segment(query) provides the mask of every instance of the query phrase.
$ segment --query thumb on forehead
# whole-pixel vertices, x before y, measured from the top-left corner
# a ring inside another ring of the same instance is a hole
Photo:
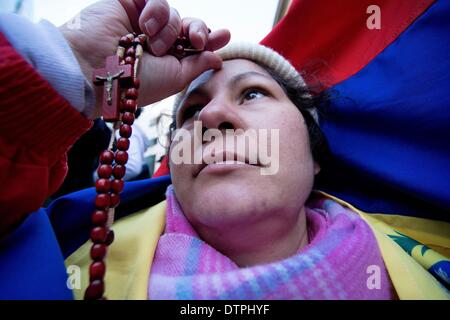
[[[185,58],[181,60],[181,67],[180,80],[185,88],[186,86],[205,71],[212,69],[216,70],[222,68],[222,59],[216,54],[207,50],[202,53],[190,56]]]

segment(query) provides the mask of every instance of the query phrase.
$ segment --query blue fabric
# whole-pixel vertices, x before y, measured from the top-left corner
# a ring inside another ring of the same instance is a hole
[[[88,240],[91,227],[91,215],[94,210],[94,200],[96,193],[94,188],[89,188],[62,197],[57,199],[51,203],[47,210],[57,238],[65,259],[66,258]],[[170,176],[158,177],[160,178],[149,179],[125,183],[125,187],[121,194],[121,203],[116,209],[115,216],[116,220],[142,209],[150,207],[164,200],[167,187],[171,182]]]
[[[69,299],[73,299],[72,293],[67,287],[66,283],[67,277],[64,264],[64,260],[54,233],[45,210],[42,209],[32,214],[31,214],[23,224],[11,234],[0,242],[0,299]]]
[[[322,125],[334,156],[333,165],[318,187],[343,199],[366,211],[408,215],[450,221],[450,61],[449,57],[450,47],[450,1],[437,1],[389,46],[357,74],[331,89],[334,99],[331,106],[324,110],[325,116]]]
[[[55,200],[48,208],[39,210],[31,214],[23,224],[11,234],[0,242],[0,299],[73,299],[72,293],[66,286],[67,277],[64,259],[85,242],[89,238],[90,222],[90,217],[94,209],[93,202],[95,195],[94,187],[85,190],[70,194]],[[126,183],[121,196],[121,203],[116,211],[116,220],[144,208],[157,204],[164,199],[167,186],[171,183],[169,176]]]

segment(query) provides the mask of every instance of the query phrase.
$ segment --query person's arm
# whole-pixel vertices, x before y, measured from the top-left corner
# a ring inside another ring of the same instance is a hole
[[[39,75],[43,78],[64,98],[78,111],[82,113],[88,118],[92,118],[95,104],[94,91],[91,82],[85,77],[71,48],[58,28],[45,20],[38,23],[33,23],[27,19],[21,16],[13,14],[0,14],[0,31],[15,50],[18,53],[28,62]]]
[[[2,186],[0,194],[0,238],[17,226],[29,213],[38,209],[48,195],[55,191],[62,181],[67,170],[65,158],[65,153],[78,137],[90,127],[91,121],[81,114],[44,79],[12,46],[4,35],[0,33],[0,169],[0,182]]]
[[[101,90],[92,95],[92,74],[95,69],[104,67],[106,57],[115,54],[118,42],[121,37],[133,31],[128,16],[119,1],[103,1],[94,4],[81,12],[80,28],[75,29],[65,25],[57,29],[46,23],[24,27],[8,23],[7,19],[0,18],[0,138],[0,183],[2,187],[0,194],[0,238],[17,225],[30,213],[38,209],[48,195],[55,191],[63,180],[67,170],[65,157],[68,149],[90,126],[93,119],[101,115]],[[139,25],[149,37],[149,46],[154,54],[144,53],[140,70],[141,89],[138,104],[142,106],[161,100],[177,92],[204,71],[221,67],[222,59],[211,51],[221,48],[229,41],[230,36],[228,30],[220,30],[210,33],[202,20],[192,19],[181,20],[176,10],[170,8],[165,0],[128,0],[142,3],[143,11],[139,13]],[[178,61],[175,57],[165,54],[183,29],[196,49],[211,50]],[[145,27],[150,20],[154,21],[151,32]],[[26,24],[23,19],[10,17]],[[92,98],[97,94],[99,99]]]

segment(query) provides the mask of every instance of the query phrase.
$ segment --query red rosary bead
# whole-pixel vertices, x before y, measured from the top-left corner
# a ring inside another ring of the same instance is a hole
[[[111,184],[110,180],[103,178],[96,180],[96,190],[97,192],[106,193],[110,191]]]
[[[141,35],[138,35],[136,39],[138,39],[141,45],[144,46],[147,38],[144,34],[139,34]]]
[[[106,239],[107,235],[107,232],[105,227],[94,227],[91,231],[90,237],[93,243],[104,243]]]
[[[116,163],[120,165],[125,165],[127,163],[128,159],[128,153],[125,151],[120,151],[120,150],[116,152],[115,159]]]
[[[135,89],[139,89],[140,85],[140,80],[137,78],[135,78],[134,81],[134,87]]]
[[[101,299],[103,295],[104,291],[104,284],[102,280],[95,280],[91,282],[86,290],[84,298],[87,300],[92,300]]]
[[[120,127],[119,132],[121,137],[128,138],[131,136],[132,132],[132,127],[130,125],[124,124]]]
[[[114,155],[112,151],[108,150],[106,150],[102,152],[100,156],[100,163],[105,164],[110,164],[112,163],[114,159]]]
[[[131,125],[133,124],[135,119],[135,115],[133,113],[129,112],[126,112],[122,114],[122,121],[124,124]]]
[[[113,208],[117,207],[118,206],[120,202],[120,198],[119,194],[115,193],[111,193],[110,196],[110,207]]]
[[[106,223],[108,218],[108,214],[107,211],[101,210],[96,210],[92,215],[91,219],[93,224],[99,226],[104,226]]]
[[[138,97],[138,92],[136,88],[130,88],[126,90],[126,95],[125,93],[126,98],[131,99],[132,99],[136,100]]]
[[[132,40],[128,37],[126,36],[122,36],[119,41],[119,45],[123,47],[127,47],[131,45],[132,44]]]
[[[129,145],[130,143],[129,139],[121,137],[121,138],[118,139],[117,144],[117,148],[118,150],[127,151],[129,149]]]
[[[97,243],[98,244],[94,244],[91,248],[90,254],[92,259],[95,261],[101,261],[106,255],[107,250],[107,246],[105,244],[101,244]]]
[[[121,106],[122,110],[123,111],[132,112],[132,113],[136,112],[137,109],[137,105],[135,100],[131,99],[127,99],[123,105]]]
[[[106,269],[104,262],[98,261],[96,261],[90,265],[89,272],[90,270],[90,279],[93,280],[102,280],[103,276],[104,277]]]
[[[98,175],[100,178],[104,178],[108,179],[111,175],[112,171],[113,170],[111,165],[103,164],[101,165],[100,165],[97,171]]]
[[[115,235],[113,230],[109,230],[109,232],[107,234],[106,241],[105,239],[105,244],[109,246],[114,240]]]
[[[133,57],[127,56],[124,60],[126,65],[127,64],[132,64],[130,65],[134,64],[135,61]]]
[[[131,56],[131,57],[135,55],[135,49],[133,47],[129,47],[126,51],[126,56]]]
[[[125,166],[121,165],[115,165],[113,169],[113,174],[116,179],[122,179],[126,172],[126,170]]]
[[[116,193],[120,193],[123,189],[124,185],[124,181],[119,179],[116,179],[111,182],[111,190]]]
[[[109,208],[111,200],[110,199],[110,195],[105,193],[101,193],[103,194],[97,194],[97,195],[95,199],[95,206],[99,209]]]

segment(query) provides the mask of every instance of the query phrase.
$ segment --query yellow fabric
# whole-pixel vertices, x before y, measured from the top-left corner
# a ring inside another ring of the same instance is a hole
[[[109,248],[108,254],[106,259],[107,271],[105,278],[105,295],[108,299],[115,300],[143,300],[147,299],[147,292],[150,268],[158,240],[164,229],[165,225],[166,202],[164,201],[150,208],[142,210],[119,220],[111,227],[114,231],[116,240]],[[84,292],[87,286],[89,277],[88,273],[90,262],[90,250],[92,243],[90,240],[66,259],[66,265],[76,265],[80,267],[81,271],[81,289],[74,289],[75,299],[83,299]]]
[[[426,243],[432,243],[447,250],[450,248],[449,243],[449,224],[447,223],[409,217],[396,216],[391,219],[386,215],[376,214],[368,214],[362,211],[342,200],[320,191],[319,193],[335,201],[359,214],[369,225],[373,231],[378,243],[385,264],[397,294],[400,299],[414,300],[419,299],[450,299],[450,295],[437,280],[414,259],[392,240],[388,235],[396,234],[393,228],[385,223],[391,221],[397,226],[402,226],[402,230],[405,234],[420,235],[420,239]],[[424,223],[433,233],[425,232],[423,227],[419,223]],[[436,253],[430,252],[429,260],[436,260]]]
[[[384,215],[380,214],[366,214],[346,202],[320,191],[319,193],[351,209],[362,217],[372,228],[391,279],[400,299],[450,299],[449,295],[437,280],[387,235],[395,233],[388,223],[403,233],[433,248],[439,248],[441,253],[448,254],[450,249],[449,238],[449,224],[447,223],[409,217]],[[164,201],[159,204],[148,209],[142,210],[118,221],[114,224],[113,229],[116,235],[116,239],[109,251],[107,260],[106,289],[106,298],[111,299],[147,299],[147,291],[150,268],[158,240],[164,229],[165,224],[166,202]],[[82,285],[80,290],[74,290],[76,299],[82,299],[88,280],[88,270],[90,262],[89,253],[91,243],[89,240],[66,260],[66,265],[78,265],[82,271]],[[430,250],[426,254],[432,254],[429,258],[436,259],[435,253]]]
[[[433,249],[435,251],[449,259],[450,257],[450,223],[445,222],[412,217],[398,215],[376,214],[369,214],[377,220],[383,222],[402,233]]]

